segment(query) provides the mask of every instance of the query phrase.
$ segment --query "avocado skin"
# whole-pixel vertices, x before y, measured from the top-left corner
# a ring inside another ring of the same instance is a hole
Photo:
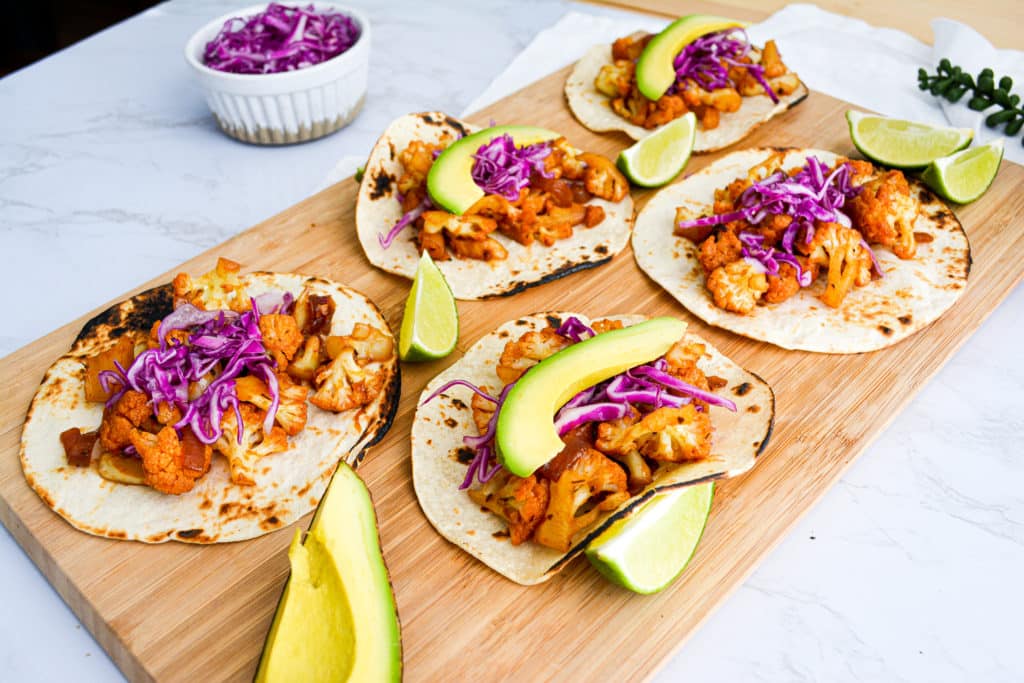
[[[298,528],[288,552],[292,571],[281,597],[255,676],[256,683],[290,681],[400,681],[402,676],[402,651],[399,620],[388,574],[381,552],[372,499],[361,479],[345,463],[340,463],[305,535]]]
[[[510,135],[517,147],[533,144],[558,138],[559,134],[546,129],[529,126],[508,125],[488,128],[463,138],[453,143],[439,155],[430,168],[427,179],[427,190],[433,202],[447,211],[461,215],[483,196],[484,192],[473,180],[471,174],[476,152],[495,138],[506,134]]]
[[[671,317],[659,317],[617,330],[610,331],[572,345],[545,359],[528,370],[509,392],[500,410],[495,437],[499,461],[516,476],[527,477],[559,453],[564,445],[554,428],[553,415],[574,395],[628,369],[651,361],[663,355],[685,332],[687,323]]]

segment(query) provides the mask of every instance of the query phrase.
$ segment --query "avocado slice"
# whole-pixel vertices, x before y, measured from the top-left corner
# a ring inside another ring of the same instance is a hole
[[[465,137],[453,143],[439,155],[430,168],[427,179],[427,189],[434,203],[455,214],[462,214],[486,194],[472,179],[471,173],[476,152],[495,138],[508,133],[517,147],[521,147],[558,138],[559,134],[546,129],[527,126],[509,125],[488,128]]]
[[[291,570],[263,651],[255,679],[257,683],[287,681],[399,681],[403,672],[399,623],[387,571],[379,545],[374,510],[368,490],[355,472],[341,462],[322,499],[304,542],[301,530],[297,530],[288,552]]]
[[[684,47],[701,36],[734,27],[746,27],[748,23],[711,15],[694,14],[685,16],[675,21],[663,30],[648,43],[637,61],[636,70],[637,85],[640,92],[649,99],[655,101],[662,97],[676,79],[674,60]]]
[[[517,476],[526,477],[553,458],[565,447],[554,427],[554,415],[574,395],[628,369],[651,361],[665,354],[671,346],[683,336],[687,326],[683,321],[669,317],[658,317],[638,324],[604,333],[572,345],[545,359],[527,371],[508,393],[499,413],[495,439],[499,459],[508,470]]]

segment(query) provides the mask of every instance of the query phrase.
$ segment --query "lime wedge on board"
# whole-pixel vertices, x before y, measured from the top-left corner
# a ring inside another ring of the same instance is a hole
[[[418,264],[412,287],[405,306],[399,337],[399,355],[402,360],[413,362],[439,359],[448,355],[454,348],[458,338],[459,322],[455,300],[443,275],[425,251]]]
[[[943,127],[872,115],[850,110],[846,114],[852,142],[865,157],[880,164],[901,169],[919,169],[940,158],[966,148],[973,138],[973,129]]]
[[[607,579],[634,592],[648,594],[660,591],[673,582],[687,566],[699,542],[706,524],[712,501],[714,484],[706,483],[658,494],[630,516],[615,522],[588,546],[586,554],[592,565]]]
[[[933,190],[945,199],[962,204],[971,202],[979,198],[989,187],[997,174],[1003,155],[1003,141],[999,139],[987,144],[967,149],[952,155],[938,159],[931,163],[921,175],[922,180]]]
[[[617,164],[624,174],[636,185],[644,187],[657,187],[667,184],[684,168],[689,158],[694,144],[696,129],[696,116],[692,111],[667,124],[620,153],[617,160]]]

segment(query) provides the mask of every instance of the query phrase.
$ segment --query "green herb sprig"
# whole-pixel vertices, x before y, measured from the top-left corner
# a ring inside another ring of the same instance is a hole
[[[983,111],[994,105],[999,108],[985,118],[985,124],[992,129],[1005,124],[1004,133],[1008,136],[1016,136],[1024,126],[1024,110],[1021,106],[1021,96],[1011,93],[1013,82],[1009,76],[1003,76],[996,82],[995,75],[992,69],[988,68],[983,69],[976,78],[950,63],[949,59],[943,58],[939,63],[936,73],[931,75],[923,68],[918,70],[918,82],[920,90],[926,90],[938,97],[943,97],[953,103],[960,101],[969,90],[972,94],[966,106],[975,111]]]

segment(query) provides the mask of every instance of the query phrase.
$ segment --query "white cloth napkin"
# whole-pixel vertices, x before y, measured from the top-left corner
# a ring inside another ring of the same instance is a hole
[[[934,46],[927,45],[899,30],[875,27],[863,21],[828,12],[810,4],[789,5],[748,30],[754,44],[775,38],[785,62],[812,89],[889,116],[935,124],[974,128],[978,143],[1000,137],[1000,133],[984,126],[984,114],[967,109],[967,95],[954,105],[917,88],[917,70],[924,67],[931,74],[943,56],[975,75],[984,67],[992,67],[998,78],[1007,74],[1014,79],[1014,92],[1024,93],[1024,52],[1017,50],[996,50],[986,39],[965,24],[946,19],[933,19]],[[593,44],[611,41],[636,30],[659,31],[668,21],[638,14],[627,20],[570,11],[552,26],[543,30],[462,113],[469,114],[578,59]],[[348,157],[342,159],[329,176],[332,182],[351,175],[363,159]],[[1005,158],[1024,164],[1024,147],[1019,136],[1005,138]]]

